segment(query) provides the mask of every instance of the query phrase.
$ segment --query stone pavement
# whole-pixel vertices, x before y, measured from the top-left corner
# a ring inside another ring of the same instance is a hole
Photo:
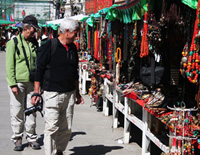
[[[137,143],[123,144],[118,143],[123,137],[123,128],[112,129],[112,116],[105,117],[101,112],[97,112],[94,106],[90,107],[90,100],[88,96],[84,94],[85,104],[81,105],[76,105],[75,108],[73,126],[73,131],[72,136],[67,148],[67,155],[105,155],[103,154],[110,155],[141,155],[141,149]],[[39,141],[42,146],[42,150],[33,150],[29,147],[27,147],[26,139],[23,139],[24,151],[18,152],[13,151],[13,145],[10,139],[12,133],[10,123],[9,98],[7,88],[5,66],[5,52],[0,52],[0,97],[1,101],[0,112],[0,154],[3,155],[44,155],[43,140],[44,121],[40,114],[41,113],[37,113],[37,133],[39,136]]]

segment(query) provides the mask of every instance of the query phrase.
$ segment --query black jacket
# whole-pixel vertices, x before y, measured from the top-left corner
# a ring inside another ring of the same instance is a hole
[[[77,49],[74,43],[69,44],[68,47],[68,52],[66,49],[60,42],[58,38],[57,39],[57,46],[56,51],[51,53],[51,42],[50,40],[44,45],[39,49],[37,61],[36,77],[35,80],[41,82],[43,90],[49,91],[62,92],[67,92],[75,90],[75,83],[78,79],[78,56]]]

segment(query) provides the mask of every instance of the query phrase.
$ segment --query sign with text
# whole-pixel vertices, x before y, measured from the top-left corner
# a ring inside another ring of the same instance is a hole
[[[21,2],[15,2],[14,19],[18,21],[22,20],[24,17],[24,16],[28,15],[32,15],[36,17],[38,21],[44,21],[51,20],[52,17],[55,17],[52,4],[51,4],[47,2],[46,3],[44,2],[36,2],[38,3],[32,2],[23,3]]]

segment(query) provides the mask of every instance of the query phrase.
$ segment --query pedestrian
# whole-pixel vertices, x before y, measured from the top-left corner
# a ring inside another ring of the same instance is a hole
[[[12,39],[17,36],[19,32],[17,31],[19,30],[13,30],[13,32],[11,38]]]
[[[9,28],[6,33],[6,40],[9,41],[11,39],[12,33],[11,31],[13,30],[10,28]]]
[[[10,102],[11,124],[13,134],[11,138],[15,145],[14,150],[17,151],[23,151],[22,143],[22,139],[24,130],[25,130],[28,143],[33,149],[40,149],[40,145],[37,142],[37,136],[35,128],[36,128],[36,114],[34,113],[28,116],[24,117],[24,112],[25,108],[28,108],[32,106],[31,101],[31,96],[33,93],[34,87],[34,83],[30,81],[30,70],[33,70],[35,67],[35,63],[36,53],[38,45],[34,43],[36,43],[32,37],[39,27],[37,19],[33,15],[28,15],[23,19],[22,24],[22,33],[16,36],[16,40],[12,39],[7,43],[6,52],[6,77],[8,85],[8,89],[10,97]],[[25,51],[29,65],[29,69],[26,63],[26,61],[24,53]],[[17,45],[16,41],[17,39]]]
[[[41,85],[44,92],[43,96],[45,104],[44,113],[45,122],[44,139],[44,146],[46,155],[62,155],[65,151],[71,135],[71,130],[73,115],[75,101],[78,104],[83,104],[84,101],[79,92],[78,83],[78,55],[76,47],[73,42],[75,38],[78,31],[79,26],[78,22],[72,19],[66,19],[61,22],[60,29],[61,33],[58,37],[47,41],[47,42],[41,49],[38,53],[36,77],[34,84],[34,91],[35,95],[32,99],[32,103],[33,105],[37,104],[39,97],[36,96],[40,93],[40,87]]]

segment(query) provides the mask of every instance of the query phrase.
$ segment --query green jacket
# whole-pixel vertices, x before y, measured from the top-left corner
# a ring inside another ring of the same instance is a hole
[[[18,42],[17,46],[19,50],[19,55],[15,49],[15,44],[13,39],[7,42],[6,49],[6,76],[7,82],[10,87],[16,86],[18,82],[29,82],[29,72],[24,55],[22,47],[22,44],[20,39],[20,35],[22,36],[22,40],[26,53],[29,63],[30,68],[31,70],[35,69],[35,61],[36,57],[37,45],[36,40],[32,41],[29,41],[29,45],[26,41],[23,35],[19,34],[17,37]]]

